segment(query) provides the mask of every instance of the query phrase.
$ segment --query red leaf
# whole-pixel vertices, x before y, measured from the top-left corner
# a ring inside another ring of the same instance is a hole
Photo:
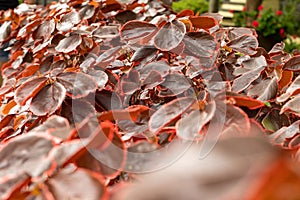
[[[190,20],[193,25],[193,27],[208,30],[213,27],[219,24],[217,22],[213,17],[203,16],[192,16],[188,18],[190,19]]]
[[[97,175],[87,170],[82,169],[78,169],[75,171],[64,169],[66,170],[61,170],[56,174],[46,181],[46,185],[47,185],[55,200],[56,199],[82,199],[97,200],[101,199],[104,194],[106,189],[105,189],[103,177],[98,174]]]
[[[282,95],[277,98],[278,103],[279,102],[283,102],[289,99],[290,97],[290,96],[298,94],[300,90],[300,76],[297,76],[295,79]]]
[[[35,20],[27,24],[19,30],[17,37],[18,40],[25,38],[30,34],[28,33],[32,31],[32,28],[33,30],[36,26],[40,25],[40,24],[42,20],[40,19],[36,19],[38,20]]]
[[[164,80],[159,72],[153,70],[151,71],[150,71],[147,77],[143,80],[142,85],[143,86],[145,86],[145,89],[152,88],[156,87],[157,86],[163,82]]]
[[[114,0],[107,0],[104,5],[102,9],[100,10],[104,13],[107,13],[111,11],[116,11],[121,9],[122,7],[122,6],[118,1]]]
[[[76,162],[79,167],[83,167],[100,173],[106,177],[110,178],[114,178],[120,174],[124,167],[125,163],[126,152],[125,143],[121,139],[119,135],[114,130],[114,125],[109,122],[102,122],[100,126],[101,126],[101,132],[104,132],[104,135],[106,135],[107,142],[103,146],[101,140],[98,142],[95,140],[92,141],[93,144],[89,144],[88,148],[88,152],[80,158]]]
[[[291,111],[298,115],[300,115],[300,103],[299,105],[300,99],[300,95],[298,95],[296,96],[290,100],[285,104],[284,105],[281,109],[280,114],[284,113],[286,111]]]
[[[33,177],[39,176],[46,170],[50,167],[51,161],[45,159],[49,152],[53,147],[53,143],[50,139],[40,136],[27,134],[25,135],[19,136],[10,140],[1,148],[0,153],[0,164],[1,168],[0,173],[0,177],[2,177],[13,174],[18,174],[24,172]]]
[[[163,51],[169,51],[175,48],[180,44],[184,37],[186,32],[185,26],[182,22],[178,21],[174,21],[166,23],[160,30],[159,30],[154,39],[154,43],[157,48]]]
[[[22,172],[14,174],[13,174],[1,179],[0,182],[1,187],[0,194],[0,198],[3,199],[12,199],[13,194],[17,193],[26,185],[30,182],[30,178],[26,173]]]
[[[122,108],[122,103],[120,97],[117,93],[110,91],[106,90],[102,90],[100,91],[96,91],[95,100],[97,105],[95,106],[99,105],[103,110],[118,110]]]
[[[217,102],[217,108],[215,114],[215,115],[212,119],[208,127],[208,131],[214,138],[213,134],[218,135],[218,137],[221,132],[223,137],[228,137],[245,135],[249,135],[250,127],[250,121],[247,115],[243,110],[238,107],[230,105],[226,105],[223,103]],[[206,140],[210,137],[208,133]],[[219,133],[215,131],[220,131]]]
[[[158,95],[162,97],[175,96],[180,94],[192,87],[190,83],[186,77],[180,74],[177,74],[173,73],[166,76],[164,81],[160,84],[160,90]]]
[[[154,33],[157,29],[158,28],[154,25],[147,22],[137,21],[129,21],[122,26],[120,32],[121,38],[127,41],[130,41],[134,43],[147,37]]]
[[[274,78],[270,78],[263,80],[259,83],[250,88],[247,93],[249,96],[256,97],[257,100],[262,101],[266,101],[274,99],[276,97],[278,88],[277,82],[277,78],[275,76]]]
[[[57,22],[56,27],[59,31],[66,32],[72,29],[73,27],[81,22],[81,17],[79,13],[75,11],[72,11],[64,15],[62,15],[62,17],[58,23]]]
[[[300,134],[299,134],[293,138],[290,142],[288,147],[291,149],[299,149],[300,145]]]
[[[62,128],[66,128],[70,126],[68,121],[67,120],[67,119],[57,115],[53,115],[47,119],[43,124],[33,129],[32,131],[39,132],[46,132],[50,130],[53,130]]]
[[[59,145],[54,147],[49,154],[49,157],[54,160],[55,160],[56,168],[58,169],[65,166],[70,163],[75,161],[87,151],[85,144],[86,144],[84,139],[76,139],[71,141],[63,143]]]
[[[192,105],[195,101],[195,99],[187,97],[183,97],[174,100],[166,104],[161,107],[150,117],[149,124],[149,129],[152,133],[156,133],[162,129],[165,126],[169,124],[174,121]]]
[[[22,106],[24,106],[27,100],[33,97],[46,85],[48,78],[44,77],[34,77],[30,79],[29,79],[16,89],[15,94],[15,98],[14,98],[16,102],[17,103]]]
[[[227,98],[232,99],[234,99],[234,104],[238,106],[244,106],[250,109],[257,109],[265,106],[264,102],[245,96],[233,95],[227,95]]]
[[[295,122],[294,123],[287,127],[285,126],[281,128],[275,132],[270,135],[269,136],[269,137],[274,144],[277,145],[281,145],[283,146],[285,141],[290,139],[294,137],[298,134],[300,133],[299,125],[300,127],[300,122],[299,120]]]
[[[39,25],[39,27],[34,31],[32,35],[34,39],[42,39],[40,38],[48,39],[51,35],[55,29],[55,21],[53,20],[45,20],[47,21],[43,21],[43,23]]]
[[[108,81],[108,76],[104,71],[98,70],[93,70],[89,69],[87,72],[87,74],[94,78],[97,83],[99,89],[104,88],[106,84]]]
[[[91,5],[86,5],[82,7],[79,12],[80,16],[84,19],[89,19],[93,17],[95,13],[95,7]]]
[[[3,129],[9,125],[14,118],[15,116],[15,114],[10,114],[5,116],[1,119],[0,124],[0,130]]]
[[[67,95],[72,97],[73,98],[79,98],[87,96],[89,93],[94,92],[97,88],[97,84],[95,80],[90,76],[86,74],[79,72],[65,72],[56,76],[57,81],[60,83],[65,87],[67,91]]]
[[[185,49],[189,52],[185,52],[189,55],[196,56],[194,57],[200,58],[201,65],[205,67],[206,68],[211,68],[213,65],[214,61],[214,57],[216,54],[217,48],[217,44],[215,39],[214,36],[213,36],[206,32],[190,32],[189,34],[188,32],[184,38]]]
[[[122,11],[115,15],[116,20],[122,24],[123,24],[129,21],[136,20],[137,18],[137,14],[134,12],[130,10],[126,10]]]
[[[63,86],[63,85],[57,82],[52,83],[54,84],[50,84],[46,86],[41,90],[39,92],[35,97],[33,97],[30,107],[30,109],[34,114],[39,116],[43,116],[47,114],[51,115],[52,114],[60,107],[66,95],[66,90]]]
[[[176,130],[177,136],[185,140],[192,140],[197,139],[201,130],[204,126],[206,124],[211,120],[214,115],[216,108],[215,102],[213,102],[206,106],[204,110],[195,110],[190,113],[186,116],[180,119],[176,124]]]
[[[227,44],[227,46],[236,51],[244,54],[251,55],[255,54],[256,52],[255,50],[258,46],[258,42],[255,36],[251,35],[243,35],[231,41]]]
[[[11,22],[9,21],[5,21],[1,26],[0,31],[1,35],[0,33],[0,42],[2,42],[9,38],[9,37],[11,33]]]
[[[283,70],[285,71],[282,71],[281,77],[279,81],[278,82],[278,88],[279,90],[283,89],[283,88],[291,83],[293,76],[294,72],[293,74],[293,71]]]
[[[99,56],[96,61],[98,65],[99,63],[103,68],[107,66],[110,62],[114,61],[117,55],[118,55],[121,48],[122,47],[119,46],[112,48],[106,51]]]
[[[122,78],[121,83],[122,91],[126,94],[133,94],[136,90],[140,89],[140,76],[138,71],[132,70],[127,74],[127,75]]]
[[[261,73],[265,68],[265,66],[262,66],[247,72],[243,74],[239,77],[234,80],[232,86],[232,91],[235,92],[240,92],[247,88],[249,85],[259,77]]]
[[[130,60],[132,62],[147,58],[148,57],[155,55],[157,51],[157,50],[158,49],[153,46],[142,46],[142,47],[135,51],[135,52],[132,56]]]
[[[100,27],[93,32],[93,36],[100,39],[105,39],[114,38],[118,36],[119,35],[119,31],[118,26],[102,26]]]
[[[75,34],[65,38],[59,42],[58,46],[55,47],[55,50],[59,52],[66,53],[68,53],[72,51],[76,50],[77,47],[82,43],[82,39],[80,35],[79,34]]]
[[[13,100],[9,101],[5,106],[4,104],[1,109],[1,114],[5,116],[9,114],[14,114],[12,113],[10,113],[11,109],[15,107],[17,105],[15,101]],[[14,113],[15,114],[18,114],[16,113],[18,112]]]
[[[98,120],[100,121],[104,121],[106,120],[110,121],[121,120],[130,120],[134,122],[138,119],[140,115],[144,114],[145,112],[148,113],[149,111],[149,107],[141,105],[136,105],[128,107],[126,110],[111,110],[107,112],[103,112],[98,116]]]
[[[160,73],[162,77],[164,77],[168,74],[169,74],[170,69],[170,65],[164,61],[158,61],[156,62],[152,62],[147,64],[142,68],[139,70],[141,78],[141,79],[145,79],[149,74],[151,71],[155,71]]]
[[[194,15],[194,11],[192,10],[184,10],[180,11],[177,15],[177,18],[189,16],[193,16]]]
[[[295,56],[291,58],[284,64],[283,68],[284,70],[299,71],[300,69],[300,55],[296,55],[298,56]]]

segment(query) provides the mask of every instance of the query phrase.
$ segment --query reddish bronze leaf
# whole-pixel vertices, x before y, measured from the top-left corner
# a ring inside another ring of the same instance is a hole
[[[276,96],[278,88],[277,82],[277,78],[275,76],[273,79],[269,78],[262,81],[256,85],[255,84],[252,88],[251,87],[247,93],[248,95],[256,98],[257,100],[262,101],[266,101],[274,99]]]
[[[300,89],[300,76],[297,76],[296,78],[286,90],[285,93],[284,93],[280,96],[277,98],[278,103],[279,102],[283,102],[289,99],[290,97],[291,96],[299,93]]]
[[[284,113],[286,111],[291,111],[298,115],[300,115],[300,103],[299,105],[300,99],[300,95],[298,95],[296,96],[290,100],[285,104],[284,105],[281,109],[280,114]]]
[[[295,56],[291,58],[284,64],[283,68],[284,70],[299,71],[300,69],[300,55],[296,55],[298,56]]]
[[[130,120],[134,122],[143,114],[146,112],[147,114],[149,111],[149,107],[141,105],[134,105],[136,106],[131,106],[129,107],[125,110],[112,110],[107,112],[103,112],[98,116],[98,120],[100,121],[104,121],[106,120],[110,121],[121,120]]]
[[[11,22],[9,21],[5,21],[1,26],[0,31],[1,35],[0,33],[0,42],[2,42],[9,38],[9,37],[11,33]]]
[[[160,90],[158,95],[162,97],[173,96],[179,95],[188,89],[191,88],[191,84],[190,83],[186,77],[180,74],[177,74],[173,73],[166,76],[164,82],[163,81],[160,85]]]
[[[191,22],[194,28],[198,28],[208,30],[213,27],[217,25],[218,24],[216,20],[212,17],[206,16],[192,16],[190,17],[189,18],[189,19]]]
[[[82,40],[81,36],[79,34],[75,34],[65,38],[59,42],[58,46],[55,47],[55,49],[56,51],[64,53],[68,53],[72,51],[76,50],[77,47],[81,44]]]
[[[16,102],[17,103],[22,106],[24,106],[27,100],[33,97],[46,85],[48,78],[44,77],[34,77],[26,81],[20,86],[16,89],[15,94],[15,98],[14,98]]]
[[[185,45],[186,52],[188,55],[195,56],[195,57],[200,59],[200,64],[206,68],[211,68],[213,65],[217,49],[217,45],[216,41],[214,37],[208,33],[203,31],[204,32],[190,32],[186,34],[183,41]]]
[[[263,102],[259,100],[254,99],[247,96],[233,95],[227,95],[228,100],[229,99],[233,99],[234,104],[238,106],[242,106],[246,107],[250,109],[257,109],[265,106],[264,102]]]
[[[270,135],[269,136],[269,137],[273,143],[277,145],[281,145],[283,146],[285,141],[290,139],[294,137],[298,134],[300,133],[299,125],[300,127],[300,122],[299,120],[288,126],[289,127],[285,126],[283,127],[278,130]]]
[[[13,194],[18,192],[26,185],[30,182],[30,178],[26,173],[22,172],[14,174],[13,174],[1,179],[0,182],[1,187],[0,194],[0,198],[3,199],[12,199]]]
[[[251,35],[244,35],[242,36],[237,38],[231,41],[227,44],[227,46],[238,52],[249,55],[252,55],[256,53],[255,49],[258,47],[258,42],[255,36]]]
[[[42,136],[39,136],[27,134],[28,135],[22,135],[10,140],[1,148],[0,153],[0,177],[4,178],[2,177],[12,174],[17,174],[21,172],[24,172],[33,177],[40,176],[44,171],[50,167],[51,161],[45,159],[50,150],[53,148],[53,142],[49,139]]]
[[[140,76],[138,71],[132,70],[129,73],[123,77],[121,81],[121,85],[122,91],[126,94],[131,94],[133,93],[140,88]]]
[[[192,10],[183,10],[177,14],[177,18],[189,16],[194,16],[194,11]]]
[[[283,70],[285,71],[282,71],[281,77],[279,81],[278,82],[278,89],[280,90],[284,88],[285,87],[290,84],[293,78],[294,73],[292,72],[294,71]]]
[[[123,39],[127,41],[134,42],[136,42],[143,39],[152,34],[157,30],[157,27],[154,25],[147,22],[137,21],[133,21],[130,21],[124,24],[121,29],[120,34],[122,38]]]
[[[232,86],[232,91],[235,92],[240,92],[247,88],[249,85],[259,77],[261,72],[265,69],[265,66],[262,66],[247,72],[243,74],[239,77],[234,80]]]
[[[162,77],[164,77],[168,74],[169,74],[170,69],[170,65],[164,61],[159,61],[157,62],[153,62],[149,63],[146,65],[139,71],[141,76],[141,79],[145,79],[149,74],[152,71],[156,71],[160,73]]]
[[[121,139],[119,135],[114,130],[114,125],[109,122],[105,122],[100,125],[102,130],[107,137],[107,141],[105,145],[101,145],[101,139],[98,145],[96,140],[92,141],[94,142],[88,146],[88,152],[80,158],[76,162],[79,167],[83,167],[97,172],[103,175],[108,178],[114,178],[118,176],[123,169],[125,164],[126,150],[125,143]]]
[[[184,37],[186,32],[185,26],[182,22],[178,21],[172,21],[174,22],[169,22],[162,27],[161,28],[156,35],[154,39],[154,43],[157,48],[163,51],[169,51],[175,48],[180,44]]]
[[[39,92],[32,100],[30,107],[30,109],[34,114],[39,116],[43,116],[47,114],[51,115],[52,114],[60,107],[66,95],[66,90],[63,86],[63,85],[57,82],[52,83],[54,84],[50,84],[46,86],[41,90]]]
[[[182,97],[184,98],[179,98],[172,101],[166,104],[161,107],[150,117],[149,124],[149,129],[152,133],[156,133],[162,129],[165,126],[176,120],[179,116],[183,113],[194,103],[195,99],[186,97]]]
[[[46,183],[50,191],[55,199],[82,199],[97,200],[101,199],[105,192],[104,180],[103,180],[102,176],[83,169],[78,169],[75,171],[64,169],[66,170],[61,170],[50,179],[47,180]]]
[[[97,88],[97,84],[95,80],[90,76],[86,74],[79,72],[66,72],[60,74],[56,77],[57,81],[63,85],[66,89],[67,91],[67,95],[72,97],[75,98],[79,98],[87,96],[89,93],[94,92]]]
[[[33,36],[34,39],[42,39],[40,38],[48,39],[51,35],[55,29],[55,21],[53,20],[45,20],[47,21],[43,21],[43,23],[39,25],[39,27],[34,31],[32,36]]]
[[[215,102],[213,102],[205,106],[205,110],[195,110],[190,113],[186,116],[180,119],[176,124],[176,130],[177,136],[185,140],[192,140],[197,139],[201,130],[204,126],[206,124],[211,120],[214,115],[216,108]]]
[[[86,5],[82,7],[79,12],[80,16],[84,19],[89,19],[93,17],[95,13],[95,7],[91,5]]]
[[[72,11],[68,13],[64,15],[63,15],[59,22],[56,25],[56,27],[59,31],[66,32],[70,30],[76,25],[80,23],[81,19],[81,17],[79,13],[75,11]]]

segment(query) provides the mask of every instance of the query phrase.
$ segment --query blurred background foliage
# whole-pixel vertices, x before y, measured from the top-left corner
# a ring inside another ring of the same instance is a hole
[[[189,9],[194,11],[194,13],[198,13],[200,14],[206,12],[208,12],[209,5],[208,1],[204,0],[180,0],[182,1],[174,2],[173,1],[172,8],[175,12],[179,12],[186,9]]]

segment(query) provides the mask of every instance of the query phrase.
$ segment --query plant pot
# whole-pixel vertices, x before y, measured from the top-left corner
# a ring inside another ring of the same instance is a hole
[[[266,51],[270,51],[275,44],[278,43],[282,42],[283,40],[283,38],[278,34],[271,35],[267,36],[263,36],[263,34],[259,32],[257,32],[258,36],[258,38],[259,46],[264,48]]]

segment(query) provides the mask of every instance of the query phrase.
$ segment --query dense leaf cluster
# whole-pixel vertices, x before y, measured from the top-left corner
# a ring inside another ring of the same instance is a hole
[[[200,140],[216,132],[224,137],[232,134],[249,135],[254,129],[269,137],[273,143],[285,149],[292,149],[294,157],[299,158],[299,85],[300,55],[290,55],[284,52],[282,44],[276,44],[269,53],[258,46],[256,31],[245,28],[220,28],[219,23],[223,18],[216,14],[204,14],[196,17],[193,12],[187,10],[174,15],[168,5],[160,1],[134,1],[123,5],[114,0],[99,1],[89,0],[71,0],[66,3],[54,3],[44,8],[23,4],[14,10],[3,13],[2,18],[6,20],[1,27],[1,42],[10,41],[11,59],[2,67],[2,74],[5,80],[0,90],[1,104],[0,141],[0,167],[1,199],[106,199],[114,193],[114,189],[119,183],[134,179],[133,175],[124,171],[145,171],[152,161],[138,157],[134,159],[128,156],[128,152],[145,152],[166,148],[170,142],[188,140]]]

